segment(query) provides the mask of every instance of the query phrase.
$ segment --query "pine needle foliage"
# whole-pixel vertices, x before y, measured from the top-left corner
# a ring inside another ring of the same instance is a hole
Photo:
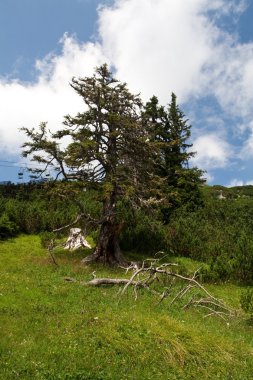
[[[24,145],[24,156],[32,156],[32,160],[44,165],[44,169],[37,169],[36,173],[42,175],[49,167],[53,167],[57,173],[56,177],[63,177],[67,180],[75,180],[81,182],[85,188],[94,188],[98,190],[103,205],[101,218],[99,222],[101,227],[96,249],[92,259],[102,259],[107,262],[120,261],[120,251],[118,241],[118,236],[122,228],[122,222],[117,219],[117,201],[124,199],[132,204],[140,203],[150,187],[146,184],[151,180],[152,174],[151,146],[142,117],[142,103],[139,96],[131,94],[126,85],[115,79],[106,64],[96,69],[95,73],[92,77],[78,78],[72,78],[71,86],[84,102],[84,111],[74,116],[67,115],[64,120],[64,128],[53,134],[49,133],[46,123],[41,123],[39,131],[23,128],[29,139]],[[62,144],[66,138],[70,139],[65,148],[61,148]]]

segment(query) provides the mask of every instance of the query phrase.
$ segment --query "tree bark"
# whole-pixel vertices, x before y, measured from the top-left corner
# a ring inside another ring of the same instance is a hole
[[[125,262],[122,256],[119,244],[119,236],[121,231],[123,227],[123,223],[117,222],[116,217],[116,200],[115,193],[111,193],[109,198],[104,201],[103,208],[103,216],[101,226],[97,243],[94,253],[83,259],[81,263],[86,263],[94,261],[100,261],[106,264],[121,264]]]

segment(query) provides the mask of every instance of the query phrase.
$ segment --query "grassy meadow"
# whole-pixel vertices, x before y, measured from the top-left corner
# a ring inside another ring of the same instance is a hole
[[[182,311],[180,305],[170,306],[166,300],[159,304],[152,295],[142,289],[136,302],[131,289],[122,297],[118,297],[118,287],[113,286],[96,288],[84,286],[76,282],[68,282],[63,279],[67,276],[82,280],[92,279],[91,273],[95,270],[98,277],[126,277],[124,270],[95,266],[81,266],[80,261],[83,254],[58,251],[55,256],[59,266],[53,265],[47,251],[41,247],[39,235],[21,236],[0,243],[0,380],[28,379],[43,380],[110,380],[114,379],[153,380],[220,379],[249,380],[253,379],[253,326],[240,308],[239,301],[242,287],[229,284],[206,286],[214,295],[222,298],[229,305],[238,309],[238,316],[226,322],[216,318],[204,318],[202,312],[195,309]]]

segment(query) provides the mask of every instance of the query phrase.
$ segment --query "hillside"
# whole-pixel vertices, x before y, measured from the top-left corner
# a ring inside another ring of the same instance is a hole
[[[204,192],[209,196],[212,198],[218,198],[219,194],[221,194],[222,193],[226,200],[227,199],[233,199],[248,198],[253,199],[253,185],[238,186],[232,187],[226,187],[218,185],[213,185],[215,186],[205,186],[204,188]]]
[[[65,275],[84,280],[91,279],[91,273],[95,268],[97,276],[111,277],[126,276],[121,269],[109,269],[101,266],[91,267],[80,267],[81,253],[68,253],[61,251],[55,254],[58,266],[53,265],[46,250],[41,248],[38,236],[21,236],[0,244],[1,267],[0,300],[1,339],[0,346],[1,363],[0,370],[0,379],[6,380],[25,379],[75,380],[150,379],[154,380],[175,379],[230,379],[243,380],[252,379],[253,367],[253,351],[252,328],[243,312],[233,319],[226,322],[216,318],[203,318],[203,313],[195,310],[182,311],[179,305],[169,306],[168,302],[158,304],[154,297],[143,290],[135,302],[132,290],[121,299],[117,296],[118,289],[114,287],[91,288],[64,281]],[[229,305],[239,309],[239,299],[242,287],[228,285],[209,285],[209,290],[226,301]]]

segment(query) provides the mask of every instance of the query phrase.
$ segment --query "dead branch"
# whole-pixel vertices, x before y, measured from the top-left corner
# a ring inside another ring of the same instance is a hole
[[[48,246],[48,251],[51,258],[54,264],[54,265],[58,266],[58,262],[57,264],[55,257],[53,253],[54,247],[54,241],[52,238]]]
[[[198,307],[207,310],[208,314],[204,316],[217,316],[223,319],[233,316],[236,313],[222,301],[215,297],[201,284],[196,279],[199,269],[190,277],[184,276],[171,270],[171,266],[179,266],[174,263],[164,263],[160,264],[160,259],[153,259],[149,260],[145,260],[142,265],[137,267],[133,265],[125,269],[127,274],[130,268],[134,271],[130,279],[95,278],[82,284],[93,286],[108,285],[124,285],[119,291],[119,295],[122,297],[129,287],[133,287],[134,295],[137,300],[138,289],[144,288],[159,298],[159,303],[168,298],[170,298],[170,305],[173,305],[177,301],[181,300],[184,304],[182,308],[184,310],[190,307]],[[171,282],[169,287],[162,285],[169,281]],[[154,284],[159,282],[155,289]]]
[[[64,226],[57,229],[54,229],[53,232],[59,232],[72,226],[80,221],[84,215],[85,214],[79,214],[74,221],[69,224]]]
[[[129,279],[121,279],[103,278],[96,278],[94,279],[89,281],[84,284],[91,286],[109,285],[124,285],[129,283]],[[138,282],[132,282],[131,284],[135,286],[136,285],[138,285]]]

